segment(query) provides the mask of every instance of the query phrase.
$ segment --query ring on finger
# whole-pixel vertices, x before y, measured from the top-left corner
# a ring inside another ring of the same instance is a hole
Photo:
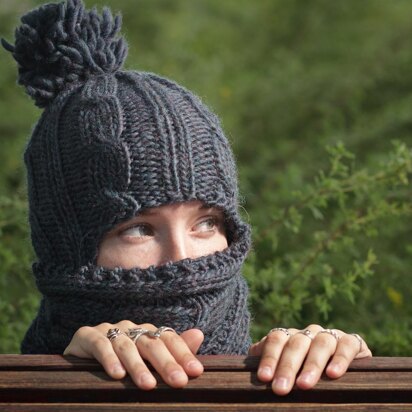
[[[148,336],[152,337],[153,338],[159,338],[163,332],[172,332],[177,333],[173,328],[165,326],[160,326],[155,332],[151,331],[149,331]]]
[[[355,333],[351,333],[348,335],[351,335],[355,337],[359,342],[359,349],[358,353],[360,353],[362,350],[363,339],[362,338],[359,334]]]
[[[306,330],[301,330],[295,333],[298,334],[302,334],[306,336],[312,341],[314,338],[313,334],[312,333],[309,329],[304,329]]]
[[[288,336],[290,336],[290,333],[288,329],[281,327],[275,327],[277,328],[273,328],[268,332],[267,336],[268,335],[273,332],[280,331],[284,333]]]
[[[106,335],[108,339],[112,342],[119,336],[123,334],[123,335],[127,336],[126,333],[122,332],[119,328],[109,328]]]
[[[336,340],[337,341],[339,341],[340,338],[336,331],[332,329],[324,329],[317,333],[318,334],[323,333],[327,333],[333,336]]]
[[[142,328],[129,328],[126,334],[135,344],[139,338],[144,334],[149,335],[150,331],[148,329]]]

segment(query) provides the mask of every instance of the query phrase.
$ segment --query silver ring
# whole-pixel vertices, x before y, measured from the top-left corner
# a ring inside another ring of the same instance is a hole
[[[149,334],[151,332],[147,329],[143,328],[129,328],[126,334],[135,344],[139,338],[143,335],[145,334]]]
[[[109,328],[106,335],[108,339],[112,342],[119,336],[123,334],[123,335],[127,335],[123,332],[119,330],[121,329],[117,328]]]
[[[361,336],[359,334],[355,333],[351,333],[349,334],[353,336],[359,341],[359,345],[360,344],[358,353],[360,353],[362,350],[362,346],[363,340]]]
[[[337,341],[339,341],[340,338],[336,331],[332,329],[325,329],[319,332],[318,333],[318,334],[323,333],[327,333],[333,336],[336,340]]]
[[[303,330],[297,332],[296,334],[302,334],[306,336],[312,341],[314,338],[312,332],[308,329],[304,329],[306,330],[301,331]]]
[[[280,331],[284,333],[288,336],[290,336],[290,333],[288,329],[281,327],[275,327],[277,328],[273,328],[268,332],[267,336],[268,335],[272,332]]]
[[[151,331],[149,331],[148,336],[152,337],[153,338],[158,338],[162,335],[161,334],[168,331],[176,333],[176,332],[173,328],[165,326],[160,326],[155,332]]]

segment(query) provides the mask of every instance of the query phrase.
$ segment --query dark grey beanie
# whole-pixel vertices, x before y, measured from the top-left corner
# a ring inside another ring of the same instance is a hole
[[[153,73],[121,69],[128,50],[124,38],[117,36],[121,23],[120,15],[114,17],[106,7],[100,16],[95,9],[87,11],[80,0],[68,0],[59,4],[49,3],[22,16],[22,25],[16,29],[14,46],[2,39],[3,46],[12,53],[19,66],[19,83],[44,111],[34,129],[24,155],[28,175],[29,215],[33,245],[38,259],[33,268],[38,286],[44,296],[38,317],[27,334],[34,341],[64,323],[72,325],[59,335],[62,341],[46,344],[48,351],[60,351],[78,326],[97,323],[97,318],[84,317],[74,320],[63,313],[82,303],[76,300],[80,295],[92,302],[91,294],[102,285],[101,269],[95,267],[99,243],[106,232],[118,223],[131,218],[146,208],[195,199],[224,210],[229,246],[225,258],[203,265],[202,259],[186,261],[189,266],[200,262],[206,276],[212,268],[215,276],[232,276],[237,281],[224,288],[242,288],[241,310],[234,311],[244,318],[243,324],[246,330],[242,338],[242,352],[247,345],[249,316],[246,305],[247,289],[239,276],[239,271],[250,245],[250,229],[238,216],[238,198],[236,168],[232,152],[217,117],[190,91],[170,80]],[[103,277],[120,297],[127,271],[112,272]],[[137,272],[129,279],[144,290],[145,284],[141,279],[153,279],[159,275],[164,282],[165,274],[152,268],[153,272]],[[173,289],[163,284],[155,290],[170,289],[166,305],[172,305]],[[171,265],[168,270],[175,278],[183,268]],[[196,321],[185,322],[184,328],[199,325],[199,313]],[[119,319],[127,314],[126,307],[111,320]],[[47,351],[41,348],[31,350],[28,342],[26,352]],[[231,299],[239,299],[238,294],[231,293]],[[65,311],[60,309],[65,295]],[[89,308],[89,312],[96,313],[97,309]],[[193,282],[194,293],[199,293]],[[214,283],[213,275],[207,281]],[[116,312],[114,308],[107,316]]]

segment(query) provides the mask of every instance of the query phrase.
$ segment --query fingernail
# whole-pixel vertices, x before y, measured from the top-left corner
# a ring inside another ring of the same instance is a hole
[[[259,374],[264,377],[267,378],[271,378],[273,373],[272,368],[265,366],[259,370]]]
[[[147,372],[143,372],[139,377],[139,384],[142,385],[152,385],[156,382],[154,378],[151,374]]]
[[[173,371],[169,376],[170,380],[175,383],[180,383],[181,381],[185,379],[185,374],[179,371]]]
[[[124,367],[120,364],[115,364],[112,369],[113,373],[118,374],[124,373],[125,371]]]
[[[274,380],[274,384],[277,389],[281,389],[281,390],[289,388],[288,387],[289,383],[289,379],[284,377],[279,377],[281,378],[277,378]]]
[[[328,366],[329,371],[338,372],[340,372],[341,368],[339,364],[337,363],[333,363]]]
[[[192,360],[188,362],[187,367],[191,369],[197,369],[201,367],[202,367],[202,365],[199,361],[195,360]]]
[[[306,372],[302,374],[298,378],[300,382],[304,382],[309,384],[313,382],[314,377],[314,373],[312,372]]]

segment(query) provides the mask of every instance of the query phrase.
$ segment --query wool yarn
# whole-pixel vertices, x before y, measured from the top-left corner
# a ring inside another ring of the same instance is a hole
[[[16,29],[14,46],[2,38],[3,47],[12,54],[18,64],[18,81],[43,111],[32,133],[24,154],[27,171],[31,236],[37,258],[32,270],[43,297],[38,314],[22,342],[22,353],[61,353],[68,344],[74,332],[81,326],[129,319],[139,323],[147,322],[171,326],[179,331],[198,326],[206,333],[201,353],[245,353],[250,342],[246,284],[239,271],[250,247],[250,227],[239,217],[237,173],[233,154],[218,118],[195,94],[173,81],[154,73],[123,69],[128,44],[120,34],[121,15],[114,16],[107,7],[100,16],[96,9],[86,10],[81,0],[67,0],[60,3],[47,3],[21,17],[22,24]],[[149,269],[109,270],[96,265],[99,243],[108,230],[148,208],[192,200],[199,200],[224,211],[228,249],[196,259],[188,259]]]
[[[127,319],[139,324],[148,322],[158,326],[169,325],[179,332],[195,327],[203,331],[205,339],[199,351],[200,354],[246,354],[251,343],[249,332],[250,317],[247,307],[247,284],[239,272],[249,246],[248,226],[240,226],[238,236],[226,250],[196,259],[186,259],[156,267],[152,266],[147,269],[119,269],[110,270],[90,265],[80,268],[78,272],[65,274],[62,267],[46,267],[39,265],[33,266],[38,286],[44,297],[37,317],[31,326],[22,343],[22,353],[62,353],[67,346],[76,330],[82,326],[107,322],[114,323]]]

